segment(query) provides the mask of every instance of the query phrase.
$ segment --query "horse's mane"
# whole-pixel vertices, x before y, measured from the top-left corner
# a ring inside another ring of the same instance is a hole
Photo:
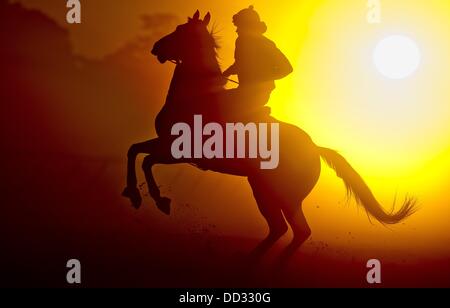
[[[214,25],[211,30],[206,32],[202,38],[203,42],[202,51],[202,56],[203,63],[207,65],[207,66],[215,76],[216,79],[219,80],[217,85],[222,86],[226,85],[226,79],[222,75],[221,65],[220,64],[218,50],[220,49],[220,45],[218,42],[219,38],[217,35],[218,31],[215,31]]]
[[[214,25],[210,31],[208,31],[208,40],[210,41],[211,47],[210,52],[212,53],[208,56],[211,56],[212,65],[215,67],[219,68],[219,72],[220,70],[220,64],[218,51],[220,48],[220,44],[218,43],[219,37],[217,34],[218,33],[215,29]]]

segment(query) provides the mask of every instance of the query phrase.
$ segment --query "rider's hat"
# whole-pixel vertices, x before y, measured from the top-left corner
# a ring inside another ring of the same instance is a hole
[[[242,10],[233,16],[233,22],[238,29],[238,30],[242,29],[260,34],[267,32],[267,27],[265,23],[261,21],[260,17],[256,11],[255,11],[253,6]]]

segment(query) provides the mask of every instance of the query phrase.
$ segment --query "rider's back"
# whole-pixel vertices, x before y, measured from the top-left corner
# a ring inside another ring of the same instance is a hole
[[[236,39],[235,60],[236,72],[239,78],[240,85],[265,84],[270,84],[274,89],[274,81],[283,78],[292,72],[292,67],[288,60],[284,55],[271,40],[262,35],[241,35]]]

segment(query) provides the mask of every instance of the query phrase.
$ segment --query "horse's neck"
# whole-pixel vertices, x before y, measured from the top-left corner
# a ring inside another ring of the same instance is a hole
[[[176,66],[171,83],[166,101],[166,104],[172,104],[177,102],[179,103],[193,98],[202,96],[212,92],[223,90],[224,84],[224,80],[221,73],[219,65],[201,66],[196,66],[182,63]]]

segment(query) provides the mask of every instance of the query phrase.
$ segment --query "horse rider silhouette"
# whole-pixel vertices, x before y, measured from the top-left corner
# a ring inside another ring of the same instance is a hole
[[[257,111],[268,103],[271,94],[275,87],[275,81],[285,77],[293,72],[293,68],[286,56],[277,48],[276,44],[263,35],[267,30],[267,25],[261,21],[259,14],[255,11],[253,6],[250,7],[242,10],[233,16],[233,22],[237,29],[238,37],[235,44],[235,63],[223,73],[226,78],[232,75],[237,75],[239,80],[239,87],[228,92],[231,97],[229,101],[239,103],[240,114],[242,114],[242,109],[252,112]]]

